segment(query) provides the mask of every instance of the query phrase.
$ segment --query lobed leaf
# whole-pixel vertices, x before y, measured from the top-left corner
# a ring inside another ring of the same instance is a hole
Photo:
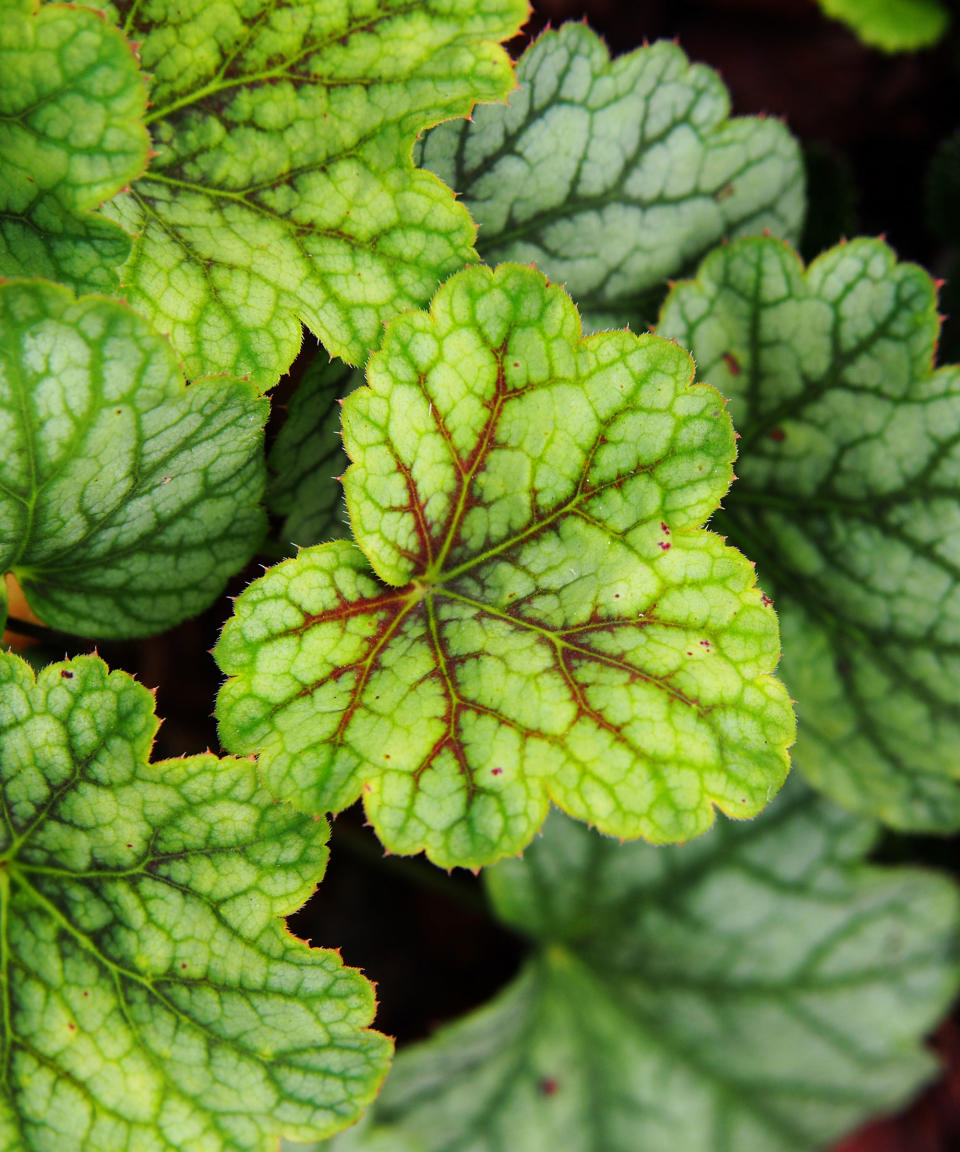
[[[619,845],[555,814],[522,860],[499,863],[485,877],[500,919],[538,942],[534,953],[513,983],[490,1004],[400,1055],[371,1114],[384,1149],[413,1146],[421,1152],[495,1152],[499,1150],[643,1152],[817,1152],[867,1117],[901,1105],[936,1068],[921,1039],[957,993],[956,951],[960,914],[955,886],[944,877],[916,870],[875,868],[860,862],[873,841],[871,827],[791,784],[761,817],[744,824],[721,823],[699,842],[664,851],[641,844]],[[334,1140],[331,1149],[352,1147],[346,1137]]]
[[[583,313],[588,328],[641,326],[656,315],[656,290],[682,272],[723,239],[765,230],[796,241],[803,218],[803,168],[798,146],[780,121],[755,117],[730,119],[729,95],[717,74],[703,65],[691,65],[678,45],[664,40],[611,61],[603,42],[584,24],[570,23],[542,35],[517,62],[518,87],[508,105],[478,109],[470,120],[443,124],[427,134],[419,147],[420,161],[461,194],[479,228],[477,247],[485,262],[532,261],[553,280],[564,283]]]
[[[266,521],[259,503],[264,485],[262,442],[268,406],[249,383],[225,378],[197,382],[186,389],[171,347],[125,306],[93,295],[76,299],[66,289],[39,281],[14,281],[0,285],[0,423],[5,451],[0,463],[0,572],[13,571],[33,608],[45,623],[70,631],[102,636],[138,636],[160,631],[202,610],[220,593],[228,577],[246,564],[263,536]]]
[[[171,337],[191,377],[227,369],[269,388],[288,367],[300,347],[301,321],[317,333],[331,354],[358,363],[378,344],[384,319],[430,298],[438,280],[473,259],[474,227],[465,209],[435,177],[412,167],[411,150],[416,133],[446,117],[466,114],[474,101],[503,98],[513,78],[507,56],[494,41],[511,37],[526,15],[524,0],[300,0],[292,5],[228,0],[117,0],[116,9],[127,33],[142,41],[142,64],[153,76],[149,122],[158,154],[146,176],[105,210],[138,237],[123,279],[129,302]]]
[[[745,559],[700,526],[729,485],[735,438],[721,399],[710,387],[690,387],[690,357],[668,341],[619,331],[581,341],[579,319],[570,299],[530,267],[468,268],[441,287],[430,311],[394,319],[368,369],[368,383],[343,404],[343,436],[352,463],[343,482],[357,548],[343,540],[310,549],[270,570],[239,597],[214,653],[228,680],[217,699],[222,741],[234,751],[257,752],[268,789],[310,811],[339,811],[362,794],[369,818],[391,852],[426,851],[437,863],[478,866],[523,847],[542,823],[550,796],[566,810],[617,835],[667,841],[698,835],[711,823],[714,805],[742,817],[757,812],[784,778],[794,718],[783,688],[770,674],[778,658],[778,627]]]
[[[140,175],[146,167],[150,139],[145,128],[146,88],[133,51],[122,35],[93,10],[47,3],[34,12],[32,4],[4,1],[0,28],[0,276],[42,276],[63,281],[79,292],[113,291],[119,283],[119,269],[130,253],[130,239],[118,225],[95,215],[90,211]]]
[[[960,495],[960,368],[932,368],[938,329],[934,285],[920,267],[898,263],[887,245],[868,238],[834,248],[804,269],[796,253],[772,239],[742,241],[708,256],[695,281],[677,285],[664,307],[658,330],[691,348],[701,373],[731,397],[732,414],[742,434],[738,481],[718,522],[734,543],[750,552],[776,596],[784,643],[783,675],[796,699],[800,729],[793,762],[814,784],[845,806],[902,828],[947,830],[960,827]]]
[[[367,1029],[375,1007],[371,987],[357,971],[343,968],[337,953],[312,949],[286,932],[278,918],[306,900],[326,863],[325,829],[262,793],[252,763],[202,756],[150,764],[146,761],[157,725],[150,693],[124,673],[110,672],[97,657],[78,657],[34,674],[22,660],[0,654],[0,777],[2,792],[0,901],[3,1087],[0,1096],[0,1148],[10,1152],[61,1152],[65,1147],[132,1152],[233,1152],[274,1148],[281,1134],[304,1140],[328,1135],[351,1122],[374,1095],[385,1070],[390,1042]]]
[[[950,15],[941,0],[818,0],[825,14],[848,25],[864,43],[887,52],[910,51],[927,47],[937,42],[946,31]]]

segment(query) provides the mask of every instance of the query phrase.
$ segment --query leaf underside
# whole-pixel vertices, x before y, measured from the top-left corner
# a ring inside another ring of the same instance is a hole
[[[881,241],[864,239],[832,249],[804,270],[798,256],[775,240],[742,241],[707,257],[695,281],[677,285],[663,310],[658,330],[690,347],[702,375],[730,397],[733,418],[741,434],[738,479],[716,524],[756,560],[761,578],[775,595],[783,637],[782,674],[797,700],[799,731],[793,762],[815,785],[843,805],[901,828],[947,830],[960,826],[960,414],[960,369],[932,367],[938,328],[934,285],[922,268],[900,263]]]
[[[721,240],[764,231],[794,241],[799,237],[804,205],[802,160],[796,143],[779,120],[750,117],[729,119],[730,97],[717,74],[703,65],[691,65],[678,45],[663,40],[610,61],[605,45],[584,23],[569,23],[543,34],[517,62],[517,86],[508,105],[479,108],[470,119],[433,128],[418,146],[420,160],[460,194],[479,228],[477,248],[486,263],[533,261],[552,280],[563,283],[582,312],[588,329],[631,326],[639,330],[655,319],[657,295],[667,279],[679,276]]]
[[[0,31],[0,276],[42,276],[63,282],[79,292],[116,290],[120,268],[130,253],[130,240],[121,228],[91,211],[141,174],[146,167],[149,141],[144,123],[146,88],[133,53],[121,34],[90,9],[50,4],[33,13],[26,5],[20,10],[5,4]]]
[[[696,836],[712,822],[714,805],[743,817],[757,812],[784,779],[793,725],[790,703],[772,672],[779,651],[776,621],[746,559],[700,527],[729,485],[735,440],[721,399],[711,388],[690,385],[690,357],[670,342],[619,332],[580,340],[579,318],[569,298],[530,267],[465,270],[442,286],[430,311],[396,318],[368,367],[369,385],[350,394],[343,406],[343,439],[353,462],[343,481],[356,547],[344,541],[313,548],[272,569],[239,597],[214,654],[229,679],[217,700],[222,740],[232,751],[257,752],[269,789],[311,811],[339,811],[362,793],[368,816],[391,852],[426,851],[437,863],[477,866],[524,847],[541,823],[551,796],[561,807],[618,835],[666,841]]]
[[[66,1147],[131,1152],[239,1152],[268,1152],[282,1133],[300,1140],[326,1136],[351,1122],[372,1098],[385,1071],[390,1042],[367,1028],[374,1010],[373,990],[360,973],[343,967],[336,953],[312,948],[288,935],[279,918],[306,900],[326,863],[325,827],[275,803],[259,788],[253,763],[202,756],[150,764],[146,761],[157,724],[150,693],[124,673],[110,673],[97,657],[81,657],[45,668],[36,679],[24,661],[6,653],[0,656],[0,772],[3,790],[0,913],[3,967],[2,1055],[4,1074],[0,1105],[0,1148],[5,1152],[62,1152]]]
[[[495,42],[513,35],[526,15],[523,0],[303,0],[295,5],[199,0],[122,0],[116,5],[125,33],[142,42],[143,66],[152,76],[150,127],[157,153],[146,176],[104,210],[138,237],[122,278],[129,303],[171,337],[191,377],[221,371],[249,376],[260,388],[273,385],[299,351],[302,320],[319,336],[331,354],[358,363],[378,344],[385,318],[429,299],[438,281],[473,258],[474,228],[466,211],[432,175],[412,168],[411,149],[416,133],[446,117],[467,114],[474,101],[503,98],[513,77],[507,56]]]
[[[868,45],[890,52],[915,50],[927,47],[937,42],[946,30],[950,15],[941,0],[819,0],[821,8],[828,16],[844,22]]]
[[[0,285],[0,420],[4,449],[0,464],[0,572],[14,571],[34,611],[46,624],[87,635],[130,637],[159,632],[206,608],[258,546],[267,525],[259,503],[264,487],[262,440],[269,405],[248,382],[223,378],[198,382],[186,388],[171,347],[125,306],[93,295],[76,299],[65,288],[37,281],[13,281]]]
[[[666,851],[639,844],[619,845],[555,814],[521,861],[505,861],[486,874],[495,907],[506,924],[540,942],[516,981],[492,1003],[399,1056],[372,1111],[371,1139],[356,1148],[416,1148],[420,1152],[556,1152],[678,1152],[818,1152],[868,1116],[898,1107],[936,1069],[921,1040],[957,991],[956,950],[960,910],[954,885],[928,872],[868,867],[859,862],[872,841],[871,827],[791,784],[761,817],[745,824],[721,823],[700,841]],[[347,1133],[332,1142],[331,1152],[355,1146]]]

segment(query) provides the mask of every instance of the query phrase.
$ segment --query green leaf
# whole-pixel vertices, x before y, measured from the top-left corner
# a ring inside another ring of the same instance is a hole
[[[343,406],[343,441],[353,460],[343,482],[357,548],[343,540],[309,550],[271,570],[239,597],[214,654],[229,679],[220,692],[217,711],[226,748],[258,753],[268,789],[311,811],[338,811],[360,796],[381,840],[393,852],[425,851],[440,865],[478,866],[524,847],[543,821],[550,796],[564,809],[617,835],[665,841],[696,836],[712,823],[714,805],[743,817],[757,812],[784,778],[794,718],[782,685],[770,675],[780,651],[775,615],[764,605],[749,562],[699,525],[712,512],[730,480],[735,440],[722,400],[711,388],[691,387],[690,357],[668,341],[619,331],[581,341],[579,319],[568,296],[529,267],[466,269],[440,288],[430,311],[394,319],[368,369],[369,385],[350,394]]]
[[[130,240],[120,227],[90,212],[141,174],[146,166],[150,140],[145,127],[146,87],[130,44],[100,14],[84,8],[47,4],[32,12],[32,5],[4,3],[0,26],[0,276],[36,275],[61,280],[78,291],[113,291],[119,283],[119,269],[130,253]]]
[[[413,168],[410,149],[418,132],[446,117],[466,114],[474,101],[505,97],[513,78],[507,55],[494,41],[512,36],[526,15],[524,0],[307,0],[278,6],[267,0],[148,0],[117,3],[126,33],[142,41],[141,57],[152,78],[150,126],[158,153],[146,177],[107,208],[138,239],[123,278],[129,303],[170,335],[191,376],[228,370],[269,388],[290,365],[301,345],[301,320],[319,336],[331,354],[357,363],[379,344],[384,319],[428,300],[438,281],[473,258],[474,227],[465,208],[431,175]]]
[[[479,227],[477,249],[489,265],[502,260],[533,261],[554,281],[563,282],[592,328],[640,326],[655,317],[650,293],[686,270],[721,239],[768,230],[797,240],[803,216],[803,166],[797,145],[779,120],[729,117],[729,95],[715,71],[690,63],[678,45],[663,41],[611,61],[601,40],[583,24],[571,23],[539,37],[516,66],[519,87],[507,106],[477,109],[471,120],[442,125],[425,136],[421,161],[460,193]]]
[[[952,882],[928,872],[864,866],[860,861],[872,840],[870,827],[791,785],[762,817],[746,824],[722,823],[700,842],[669,850],[617,844],[556,815],[522,860],[501,863],[487,875],[495,906],[506,923],[539,942],[517,980],[491,1004],[399,1056],[372,1113],[384,1133],[419,1142],[422,1152],[551,1152],[678,1152],[817,1152],[868,1116],[900,1106],[936,1067],[920,1041],[957,993],[958,895]]]
[[[927,47],[937,42],[945,31],[949,21],[948,11],[939,0],[819,0],[820,6],[827,15],[848,25],[864,43],[887,52],[910,51]]]
[[[741,432],[739,478],[716,525],[757,560],[761,578],[775,593],[783,637],[783,675],[797,701],[799,732],[793,763],[816,785],[845,806],[907,829],[951,829],[960,825],[960,376],[957,366],[932,370],[938,327],[934,285],[920,267],[900,263],[881,241],[865,239],[834,248],[804,269],[794,252],[772,239],[740,241],[707,257],[695,281],[677,285],[664,308],[658,330],[692,349],[701,375],[730,396],[733,419]]]
[[[284,518],[280,536],[282,542],[305,546],[329,540],[349,537],[349,524],[343,507],[339,479],[348,464],[341,442],[339,400],[364,379],[358,372],[336,361],[330,361],[321,353],[309,365],[292,398],[285,420],[268,457],[269,480],[266,501],[271,512]]]
[[[97,657],[79,657],[34,674],[13,655],[0,655],[0,774],[3,783],[1,904],[3,1093],[0,1097],[0,1147],[11,1152],[62,1152],[66,1148],[136,1152],[234,1152],[274,1148],[281,1133],[302,1139],[326,1136],[351,1122],[374,1095],[387,1063],[390,1042],[365,1028],[373,1014],[372,988],[358,972],[343,968],[337,953],[313,949],[288,934],[279,920],[307,899],[326,862],[325,827],[269,800],[257,782],[254,764],[205,755],[151,764],[146,761],[157,725],[151,694],[124,673],[110,672]]]
[[[264,486],[262,443],[268,405],[247,382],[223,378],[201,381],[186,389],[173,350],[140,318],[123,305],[97,297],[74,298],[68,290],[35,280],[0,284],[0,428],[4,449],[0,462],[0,572],[14,571],[33,609],[45,623],[70,631],[102,636],[136,636],[160,631],[205,608],[221,591],[227,579],[248,561],[266,529],[260,502]]]

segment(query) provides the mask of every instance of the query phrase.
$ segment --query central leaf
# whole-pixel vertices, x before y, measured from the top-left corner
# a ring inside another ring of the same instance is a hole
[[[700,527],[730,485],[735,436],[721,398],[711,387],[691,386],[692,361],[678,346],[659,338],[614,331],[581,341],[578,315],[568,296],[529,267],[468,268],[441,288],[429,313],[410,313],[392,322],[368,369],[369,384],[343,402],[343,442],[353,462],[343,481],[357,548],[342,541],[310,549],[267,573],[241,596],[214,654],[230,679],[217,701],[222,738],[233,751],[259,752],[268,788],[310,810],[340,810],[362,793],[368,813],[387,848],[404,853],[425,849],[438,863],[476,866],[523,848],[541,824],[551,796],[566,811],[619,836],[684,841],[710,826],[714,805],[736,816],[754,815],[784,779],[794,718],[783,686],[770,674],[780,653],[776,619],[743,556]]]

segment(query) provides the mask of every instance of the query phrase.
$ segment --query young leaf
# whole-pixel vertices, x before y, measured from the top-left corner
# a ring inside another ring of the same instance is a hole
[[[782,685],[770,674],[778,659],[778,628],[745,559],[700,526],[730,483],[733,431],[716,391],[691,384],[688,354],[665,340],[618,331],[581,341],[579,319],[568,296],[529,267],[465,269],[440,288],[430,311],[396,318],[368,365],[369,385],[350,394],[343,406],[343,440],[353,462],[343,482],[357,548],[343,540],[309,550],[269,571],[239,597],[214,654],[229,679],[216,707],[225,747],[258,753],[269,790],[311,811],[340,810],[361,794],[378,835],[392,852],[426,851],[438,864],[478,866],[523,847],[542,823],[550,796],[566,810],[617,835],[667,841],[698,835],[712,822],[714,805],[742,817],[757,812],[784,778],[794,718]]]
[[[555,814],[522,861],[504,861],[487,875],[495,906],[505,922],[539,943],[517,980],[491,1004],[399,1056],[371,1115],[424,1152],[495,1152],[506,1147],[532,1152],[671,1152],[691,1148],[701,1152],[817,1152],[869,1115],[899,1106],[936,1068],[920,1041],[957,993],[956,947],[960,922],[957,891],[947,879],[927,872],[869,867],[859,862],[873,840],[869,826],[790,785],[764,815],[746,824],[721,823],[700,842],[668,850],[612,842]]]
[[[150,693],[124,673],[110,672],[97,657],[81,657],[43,669],[38,678],[17,656],[0,654],[0,710],[2,983],[0,1144],[20,1152],[61,1152],[66,1148],[178,1152],[189,1147],[212,1152],[267,1151],[283,1133],[301,1140],[325,1136],[351,1122],[374,1095],[385,1070],[390,1042],[367,1028],[375,1007],[371,987],[357,971],[343,968],[337,953],[312,949],[287,934],[278,918],[306,900],[326,863],[325,827],[269,800],[257,783],[254,764],[205,755],[151,764],[146,761],[157,725]]]
[[[340,409],[337,401],[363,380],[360,373],[320,353],[308,367],[293,396],[284,423],[268,457],[269,480],[266,499],[271,512],[284,518],[280,540],[302,546],[350,536],[338,478],[348,466],[340,437]]]
[[[803,213],[803,169],[797,145],[780,121],[755,118],[729,119],[729,96],[717,74],[702,65],[690,65],[679,46],[663,41],[611,61],[603,43],[585,24],[571,23],[541,36],[517,63],[518,88],[507,106],[477,109],[471,120],[442,125],[427,134],[421,149],[422,162],[461,194],[479,228],[477,249],[490,265],[502,260],[533,261],[553,280],[564,283],[592,328],[641,325],[656,315],[648,297],[671,277],[679,275],[722,239],[769,229],[790,240],[798,239]]]
[[[186,389],[171,347],[125,306],[97,297],[74,298],[66,289],[39,281],[15,281],[0,285],[0,417],[5,451],[0,461],[0,572],[14,571],[34,610],[47,624],[84,634],[127,637],[158,632],[205,608],[222,589],[226,579],[248,561],[266,529],[260,502],[264,485],[262,438],[269,407],[249,383],[225,378],[198,382]]]
[[[3,2],[0,29],[0,276],[36,275],[60,280],[81,292],[114,290],[119,282],[118,270],[130,253],[130,240],[119,226],[90,212],[144,171],[150,142],[144,123],[146,88],[130,45],[101,15],[88,9],[48,3],[34,12],[31,5]]]
[[[302,321],[318,334],[331,354],[358,363],[379,343],[382,322],[394,313],[429,300],[438,280],[473,258],[474,227],[465,208],[432,175],[412,168],[411,147],[418,132],[446,117],[466,114],[474,101],[503,98],[513,81],[508,58],[494,41],[512,36],[526,15],[524,0],[362,0],[303,0],[292,6],[253,1],[153,0],[149,5],[117,0],[124,31],[142,42],[143,66],[153,74],[149,123],[158,153],[146,177],[105,209],[139,238],[123,276],[130,303],[167,333],[186,362],[188,377],[226,370],[271,387],[299,350]]]
[[[949,21],[949,15],[941,0],[818,0],[825,14],[848,25],[864,43],[887,52],[908,51],[927,47],[937,42],[945,31]]]
[[[695,281],[677,285],[663,309],[659,330],[692,349],[702,375],[730,396],[734,420],[741,431],[739,478],[716,524],[753,557],[776,595],[784,641],[783,674],[797,701],[800,733],[793,760],[811,781],[844,805],[903,828],[944,829],[960,827],[960,551],[960,368],[932,369],[938,326],[933,283],[919,267],[900,263],[881,241],[864,239],[832,249],[804,270],[799,258],[783,244],[763,238],[734,244],[707,257]]]

